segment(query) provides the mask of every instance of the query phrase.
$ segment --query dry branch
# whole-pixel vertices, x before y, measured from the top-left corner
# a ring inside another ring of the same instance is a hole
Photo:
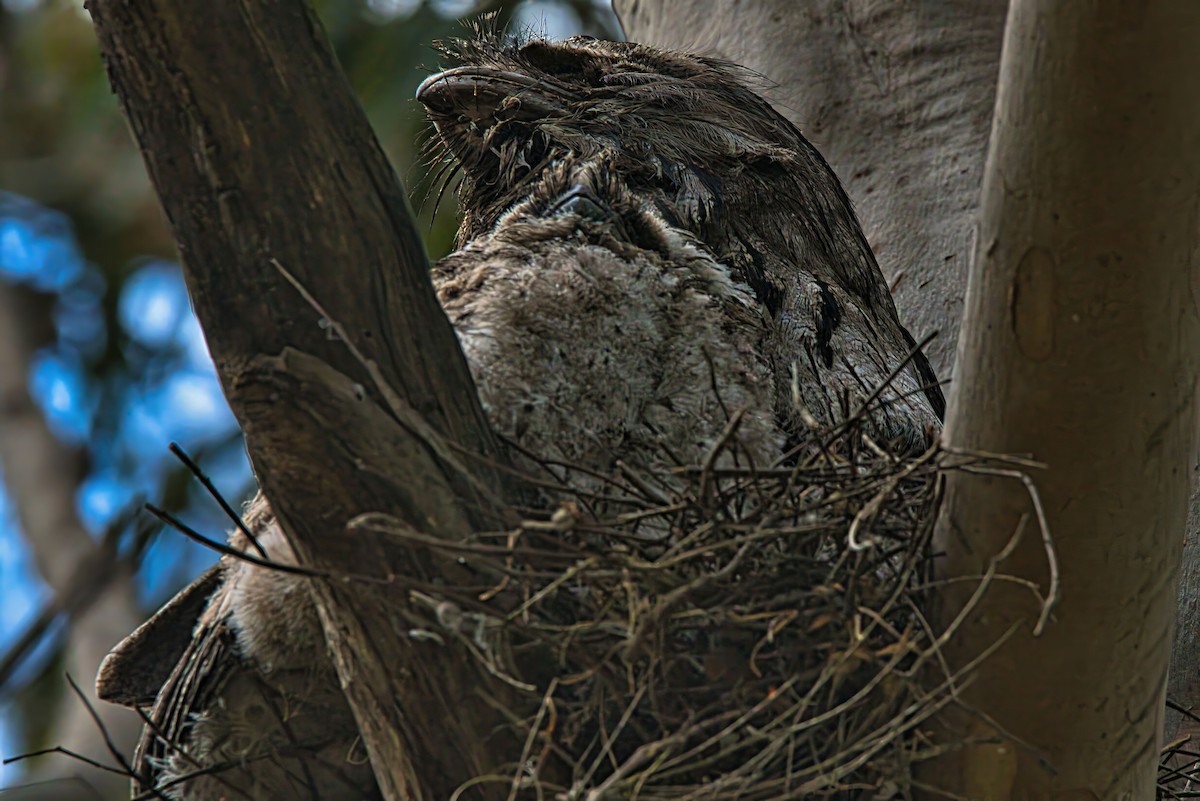
[[[420,531],[451,537],[497,522],[502,512],[486,488],[501,486],[490,465],[502,463],[456,341],[430,286],[426,259],[399,181],[376,141],[311,9],[301,1],[238,0],[209,5],[173,0],[93,0],[89,3],[110,77],[179,244],[189,289],[232,408],[242,424],[258,478],[302,561],[335,573],[388,572],[388,558],[373,540],[343,534],[346,521],[368,510],[394,515]],[[420,657],[393,625],[405,602],[385,591],[312,583],[338,669],[387,799],[445,797],[458,785],[447,777],[479,773],[483,747],[476,732],[490,730],[495,714],[472,701],[468,689],[480,679],[460,665]],[[361,358],[329,327],[342,321]],[[323,304],[320,313],[298,287]],[[397,395],[387,398],[378,377]]]

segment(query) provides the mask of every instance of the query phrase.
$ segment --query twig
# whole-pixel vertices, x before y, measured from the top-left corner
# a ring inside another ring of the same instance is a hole
[[[1047,517],[1035,484],[1027,474],[1020,471],[973,465],[963,467],[964,472],[1010,478],[1020,481],[1027,491],[1038,521],[1042,544],[1045,552],[1049,576],[1049,584],[1038,620],[1033,630],[1033,636],[1040,636],[1060,598],[1060,575],[1057,554],[1051,535]],[[1005,555],[1012,552],[1006,548]]]
[[[380,585],[389,585],[395,583],[395,577],[379,577],[360,574],[342,573],[288,564],[257,557],[205,536],[196,531],[170,513],[147,502],[144,509],[189,539],[223,555],[261,567],[288,574],[345,582],[359,582]]]
[[[367,358],[347,333],[341,323],[330,315],[323,306],[291,272],[275,259],[271,259],[271,263],[283,277],[323,319],[353,356],[368,373],[396,420],[435,454],[440,461],[452,469],[497,510],[507,509],[507,504],[459,460],[453,448],[442,434],[432,427],[419,412],[398,395],[383,376],[374,360]]]
[[[263,559],[269,559],[269,556],[255,535],[246,525],[241,515],[236,512],[217,489],[211,480],[180,446],[172,441],[168,446],[171,453],[176,456],[202,485],[219,505],[228,517],[256,549]]]

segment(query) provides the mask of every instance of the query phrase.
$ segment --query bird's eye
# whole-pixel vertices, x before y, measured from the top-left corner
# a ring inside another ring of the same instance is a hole
[[[571,48],[542,41],[531,41],[520,49],[520,54],[531,66],[553,76],[565,78],[580,77],[590,80],[587,59],[587,55]]]
[[[554,216],[572,215],[597,222],[604,222],[612,216],[612,212],[596,193],[587,187],[577,184],[551,203],[549,210]]]

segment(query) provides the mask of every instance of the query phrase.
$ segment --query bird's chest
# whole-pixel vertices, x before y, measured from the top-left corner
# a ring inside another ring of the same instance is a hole
[[[439,293],[454,324],[492,424],[502,434],[543,459],[605,472],[619,460],[635,466],[652,467],[698,462],[721,435],[733,413],[745,412],[738,436],[753,450],[778,453],[779,440],[769,408],[772,386],[762,354],[763,328],[757,314],[738,294],[739,290],[699,280],[687,265],[669,264],[651,254],[620,254],[595,245],[559,243],[551,247],[469,249],[451,258],[463,260],[453,274],[438,278]]]

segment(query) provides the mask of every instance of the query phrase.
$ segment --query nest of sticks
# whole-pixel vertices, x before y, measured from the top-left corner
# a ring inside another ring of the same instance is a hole
[[[500,579],[489,592],[417,594],[429,617],[430,637],[454,631],[487,672],[530,700],[527,707],[506,710],[521,749],[499,773],[464,783],[459,793],[482,781],[510,782],[510,797],[591,801],[616,798],[671,799],[892,798],[910,795],[913,764],[939,752],[926,723],[952,699],[956,678],[938,667],[937,650],[943,643],[925,616],[932,582],[930,544],[942,472],[973,461],[934,448],[918,456],[896,457],[875,446],[855,424],[815,439],[794,464],[764,470],[737,466],[735,437],[726,437],[701,465],[677,467],[664,477],[625,469],[608,492],[560,493],[554,511],[509,532],[485,534],[446,553]]]

